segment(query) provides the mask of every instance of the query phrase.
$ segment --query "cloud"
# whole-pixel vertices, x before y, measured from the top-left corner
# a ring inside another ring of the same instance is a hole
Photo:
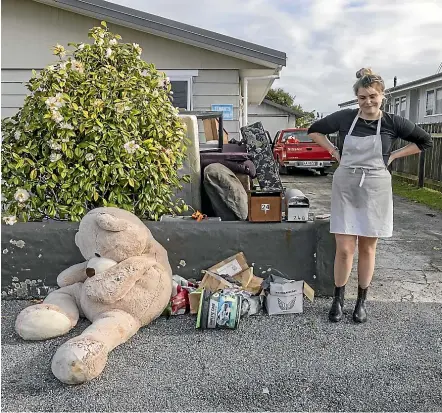
[[[438,0],[331,0],[226,0],[219,2],[170,0],[147,2],[143,0],[114,0],[120,4],[137,9],[283,51],[287,53],[287,66],[281,71],[281,79],[274,83],[274,87],[282,87],[296,96],[296,103],[301,104],[305,109],[328,113],[338,109],[338,103],[352,99],[352,85],[355,80],[355,72],[362,67],[370,67],[384,77],[387,87],[392,86],[394,76],[398,77],[399,84],[434,74],[442,59],[442,25],[439,20],[442,15],[442,2]]]

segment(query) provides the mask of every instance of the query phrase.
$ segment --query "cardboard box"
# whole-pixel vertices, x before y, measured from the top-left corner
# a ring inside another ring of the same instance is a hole
[[[190,314],[197,314],[199,309],[200,301],[202,294],[203,290],[199,288],[195,291],[190,292],[189,294]]]
[[[250,191],[248,194],[248,220],[251,222],[282,222],[282,193],[278,191]]]
[[[303,313],[303,299],[304,295],[311,301],[313,302],[314,296],[314,291],[308,284],[303,281],[290,281],[286,282],[270,282],[270,290],[267,295],[266,300],[266,307],[269,315],[294,314]]]
[[[233,287],[233,284],[227,281],[219,275],[226,275],[240,282],[243,289],[252,293],[253,294],[259,294],[263,280],[262,278],[258,277],[253,274],[253,268],[248,266],[248,264],[243,252],[240,252],[220,262],[206,270],[204,277],[200,285],[200,288],[204,288],[214,292],[221,289]]]
[[[204,271],[205,274],[199,286],[201,288],[214,292],[221,290],[225,288],[231,288],[235,285],[227,281],[222,277],[215,273],[211,271]]]
[[[206,271],[209,271],[218,274],[227,275],[233,277],[243,271],[249,268],[245,257],[243,252],[240,252],[222,261],[211,267]]]
[[[203,122],[204,130],[206,141],[206,142],[215,140],[218,141],[219,139],[219,121],[215,118],[211,118],[213,119],[204,119]],[[228,133],[223,127],[223,143],[228,143],[229,138],[228,137]]]

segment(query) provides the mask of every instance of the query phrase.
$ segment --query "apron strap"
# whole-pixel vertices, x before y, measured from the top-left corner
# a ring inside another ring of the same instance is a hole
[[[354,119],[352,124],[348,132],[348,135],[352,135],[351,134],[354,128],[359,117],[360,112],[359,110],[355,118]]]
[[[381,111],[380,117],[378,121],[377,127],[377,131],[376,135],[380,135],[381,126],[381,122],[383,115],[383,114]]]

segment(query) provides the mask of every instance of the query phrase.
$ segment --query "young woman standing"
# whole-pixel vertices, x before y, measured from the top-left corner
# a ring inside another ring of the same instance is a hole
[[[353,87],[360,109],[347,109],[338,111],[312,124],[308,131],[309,136],[337,159],[339,166],[333,175],[330,227],[330,232],[335,234],[336,242],[336,252],[334,268],[335,289],[333,302],[329,314],[330,321],[336,322],[342,319],[345,287],[351,272],[356,245],[358,245],[358,296],[352,319],[359,323],[365,322],[367,318],[365,303],[368,288],[373,276],[377,242],[379,237],[391,237],[393,228],[393,205],[391,176],[387,168],[395,159],[415,154],[430,147],[432,143],[430,135],[420,127],[400,116],[382,112],[381,108],[384,97],[385,84],[381,77],[375,74],[369,69],[361,69],[356,73],[357,80]],[[342,155],[324,135],[338,132],[344,140]],[[392,153],[392,146],[397,138],[401,138],[411,143]]]

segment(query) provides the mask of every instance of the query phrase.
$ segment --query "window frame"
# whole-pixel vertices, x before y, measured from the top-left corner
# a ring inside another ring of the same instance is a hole
[[[401,96],[394,97],[393,114],[397,115],[398,116],[406,117],[407,107],[407,95],[399,95]],[[404,115],[401,115],[401,108],[402,100],[405,99],[405,104]],[[399,113],[396,112],[396,103],[398,100],[398,111]]]
[[[194,77],[198,77],[198,70],[179,70],[157,69],[160,71],[165,73],[167,77],[169,77],[170,81],[182,81],[187,82],[187,106],[186,110],[190,111],[193,110],[193,87]]]
[[[442,91],[442,86],[438,86],[440,87],[436,87],[430,88],[425,90],[425,113],[424,118],[437,116],[441,116],[442,114],[442,109],[441,112],[436,113],[436,99],[438,90]],[[427,109],[428,93],[431,93],[429,92],[433,92],[433,113],[429,115],[427,113]]]

